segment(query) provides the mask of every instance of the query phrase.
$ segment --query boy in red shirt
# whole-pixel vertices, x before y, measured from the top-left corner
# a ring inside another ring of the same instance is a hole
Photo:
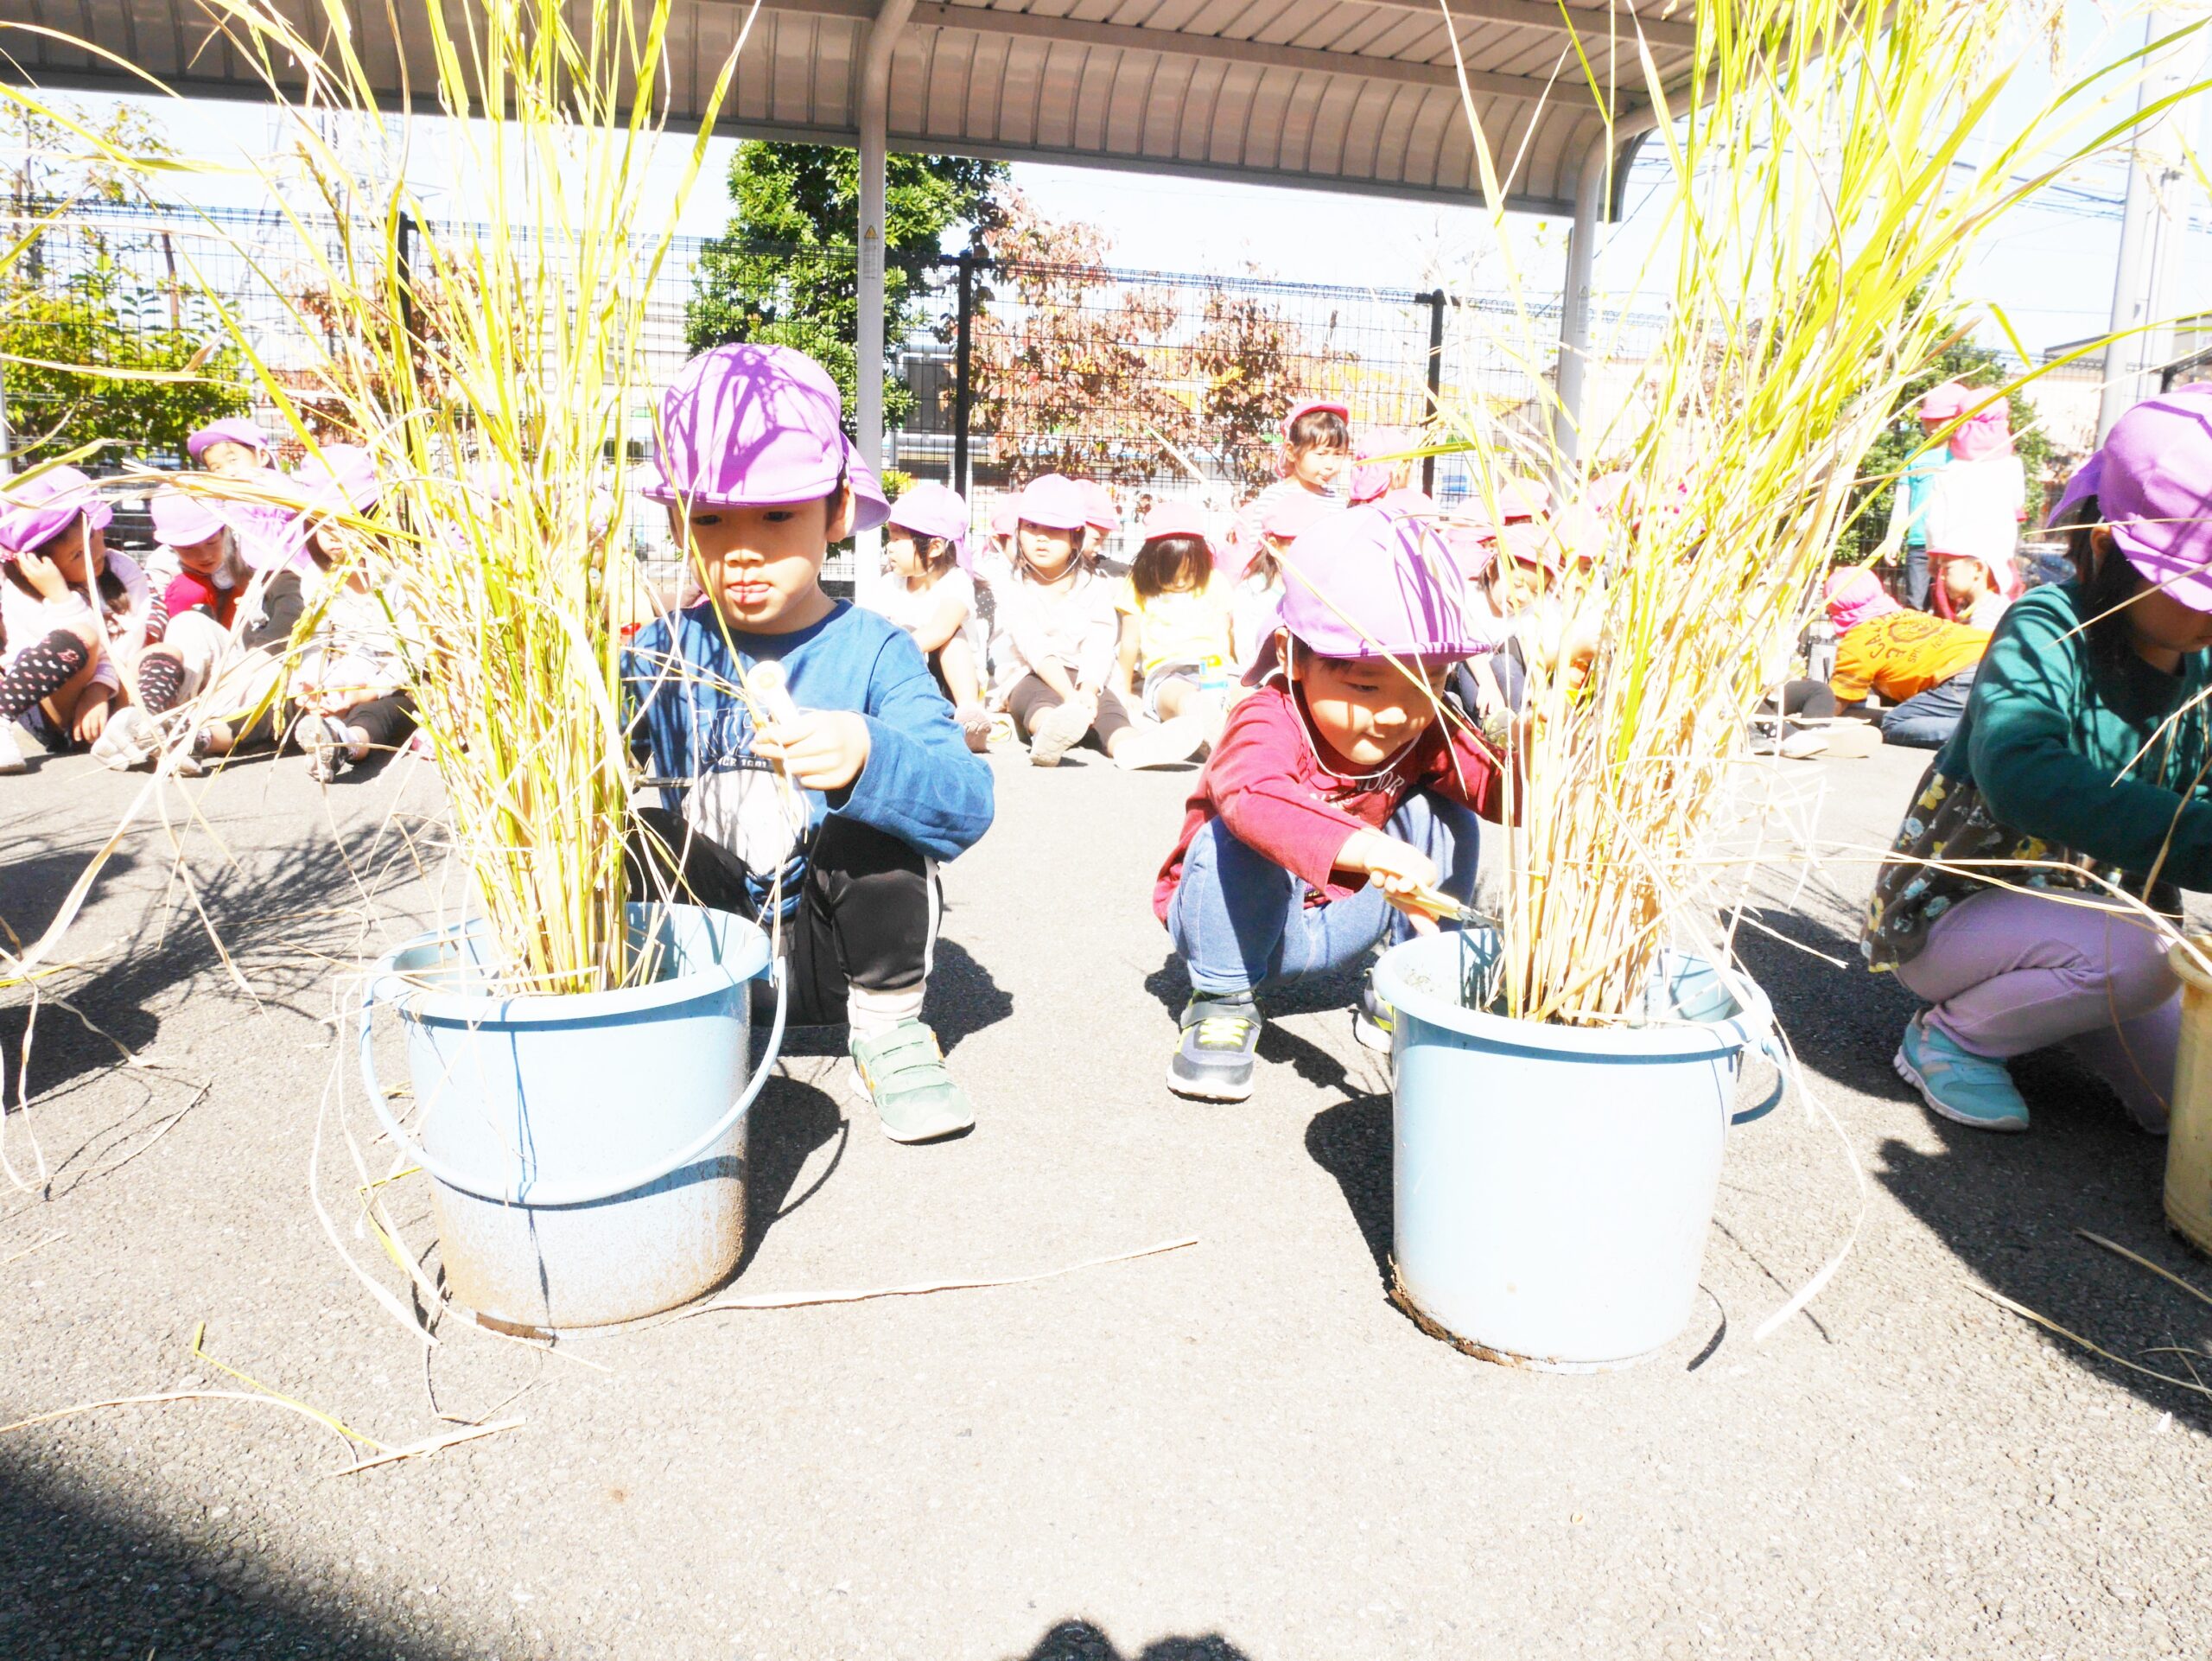
[[[1160,872],[1154,902],[1188,970],[1193,990],[1167,1075],[1170,1090],[1193,1098],[1233,1101],[1249,1096],[1261,1028],[1255,993],[1357,965],[1379,942],[1439,926],[1428,903],[1439,892],[1463,904],[1472,899],[1478,841],[1477,817],[1500,817],[1500,760],[1465,723],[1446,722],[1441,697],[1449,671],[1478,648],[1465,611],[1465,582],[1433,528],[1420,519],[1363,506],[1329,516],[1300,535],[1286,553],[1280,628],[1244,678],[1257,689],[1233,710],[1191,799],[1179,840]],[[1365,993],[1354,1027],[1363,1042],[1387,1047],[1389,1011]]]

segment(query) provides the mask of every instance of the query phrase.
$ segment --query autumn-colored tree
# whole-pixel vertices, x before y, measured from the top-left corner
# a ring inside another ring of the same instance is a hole
[[[1242,487],[1256,489],[1273,480],[1282,416],[1301,398],[1331,388],[1351,362],[1351,354],[1327,340],[1312,344],[1300,326],[1259,295],[1234,294],[1217,283],[1207,291],[1201,328],[1183,354],[1197,388],[1197,429],[1222,472]]]
[[[1001,280],[983,291],[971,332],[975,427],[989,436],[991,458],[1018,480],[1051,471],[1109,480],[1142,480],[1181,468],[1178,451],[1188,452],[1194,432],[1193,402],[1179,394],[1173,336],[1179,317],[1173,296],[1160,290],[1118,285],[1104,265],[1109,245],[1098,229],[1079,222],[1057,224],[1042,218],[1018,192],[1004,201],[1002,220],[985,239]]]

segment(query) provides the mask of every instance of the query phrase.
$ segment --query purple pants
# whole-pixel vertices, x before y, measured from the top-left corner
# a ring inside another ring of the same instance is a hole
[[[2164,1130],[2174,1075],[2179,1024],[2179,981],[2167,964],[2160,934],[2141,915],[2081,894],[2060,900],[2046,894],[1986,888],[1966,899],[1932,924],[1922,952],[1897,968],[1898,981],[1930,1006],[1926,1021],[1973,1053],[2001,1060],[2063,1042],[2114,1090],[2136,1121],[2147,1130]]]

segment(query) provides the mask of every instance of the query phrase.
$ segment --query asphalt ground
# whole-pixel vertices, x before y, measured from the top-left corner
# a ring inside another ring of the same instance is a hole
[[[404,1282],[355,1224],[354,1177],[321,1116],[349,971],[438,909],[434,783],[410,763],[317,790],[296,759],[251,763],[168,795],[124,837],[61,954],[80,965],[41,1009],[7,1155],[27,1174],[35,1131],[48,1175],[0,1199],[0,1406],[4,1420],[176,1389],[246,1391],[217,1361],[390,1446],[513,1417],[518,1429],[344,1477],[359,1448],[285,1408],[225,1397],[105,1408],[0,1436],[0,1655],[1092,1658],[2201,1655],[2212,1649],[2212,1403],[2101,1359],[1988,1301],[1992,1289],[2126,1357],[2171,1371],[2212,1333],[2212,1309],[2075,1234],[2089,1228],[2212,1289],[2212,1268],[2166,1235],[2158,1207],[2163,1149],[2063,1058],[2024,1062],[2033,1133],[1993,1139],[1933,1120],[1889,1068],[1904,998],[1855,965],[1853,921],[1869,869],[1854,850],[1885,843],[1923,758],[1895,751],[1781,768],[1830,847],[1779,875],[1744,945],[1866,1174],[1866,1215],[1850,1261],[1806,1314],[1761,1343],[1751,1330],[1842,1244],[1860,1204],[1834,1130],[1790,1105],[1733,1135],[1692,1326],[1662,1355],[1626,1371],[1564,1378],[1497,1367],[1424,1335],[1387,1299],[1391,1104],[1379,1059],[1353,1045],[1341,986],[1275,1009],[1258,1092],[1235,1108],[1181,1103],[1160,1085],[1182,983],[1147,901],[1189,775],[1122,775],[1094,755],[1048,773],[1000,756],[998,826],[946,875],[950,911],[930,1009],[981,1112],[973,1135],[935,1148],[894,1146],[854,1111],[826,1056],[791,1054],[754,1113],[744,1293],[797,1292],[1033,1274],[1188,1237],[1195,1246],[1014,1287],[680,1319],[537,1350],[448,1319],[426,1352],[348,1264],[404,1296]],[[0,783],[0,916],[29,938],[144,785],[67,758]],[[411,1242],[428,1244],[420,1178],[384,1191]],[[12,1091],[28,1013],[20,996],[0,1007]]]

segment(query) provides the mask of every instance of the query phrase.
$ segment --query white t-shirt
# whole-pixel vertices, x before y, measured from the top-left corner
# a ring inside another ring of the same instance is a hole
[[[870,597],[869,606],[910,635],[914,634],[948,599],[957,599],[962,607],[963,632],[973,624],[976,609],[975,584],[969,574],[955,564],[938,576],[933,585],[918,589],[910,589],[905,580],[893,576],[880,585]]]
[[[994,617],[990,639],[991,690],[994,702],[1001,702],[1040,659],[1058,662],[1080,690],[1100,690],[1108,685],[1119,641],[1120,614],[1115,605],[1115,583],[1094,571],[1085,570],[1065,591],[1049,593],[1017,574],[993,584]]]
[[[2027,497],[2024,467],[2016,455],[2002,455],[1967,462],[1955,458],[1931,475],[1923,522],[1930,554],[1959,554],[2009,561],[2016,552],[2018,528]]]

